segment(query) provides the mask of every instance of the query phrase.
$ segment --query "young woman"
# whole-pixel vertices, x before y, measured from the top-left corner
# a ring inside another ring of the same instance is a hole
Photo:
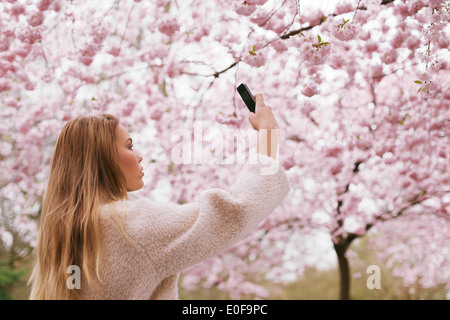
[[[132,139],[116,117],[109,115],[78,117],[68,122],[62,130],[55,148],[47,187],[44,198],[33,270],[30,278],[31,292],[30,299],[178,299],[177,283],[179,272],[223,251],[244,237],[278,206],[291,189],[285,172],[275,162],[278,139],[278,127],[270,107],[265,106],[262,95],[256,95],[256,112],[248,117],[254,129],[259,131],[258,163],[244,165],[235,182],[228,191],[215,188],[200,193],[198,202],[183,204],[153,202],[146,198],[129,201],[126,193],[137,190],[143,187],[143,175],[142,158],[133,148]],[[71,285],[70,276],[80,270],[80,283],[78,287]],[[267,168],[269,162],[278,169],[271,174],[262,174],[262,169]]]

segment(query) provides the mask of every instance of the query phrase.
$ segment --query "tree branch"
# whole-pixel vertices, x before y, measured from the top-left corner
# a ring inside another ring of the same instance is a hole
[[[400,209],[395,215],[390,214],[393,218],[397,218],[401,216],[408,209],[412,207],[421,203],[419,199],[421,195],[422,194],[417,194],[411,201],[408,205]],[[365,233],[366,233],[376,224],[374,223],[368,223],[365,228]],[[387,218],[383,218],[382,216],[375,217],[375,221],[380,221],[382,222],[387,220]],[[352,233],[349,233],[348,236],[353,236],[351,237],[356,238],[360,236]]]
[[[235,61],[235,62],[226,68],[220,71],[218,71],[211,75],[209,76],[214,76],[214,78],[216,78],[220,76],[220,74],[224,73],[238,64],[239,61]]]
[[[287,39],[292,36],[295,35],[300,34],[304,31],[310,30],[311,29],[320,25],[324,22],[326,21],[327,17],[325,17],[321,19],[321,21],[317,24],[308,26],[308,27],[301,28],[297,30],[294,30],[286,34],[281,36],[280,39]],[[386,5],[391,3],[395,1],[396,0],[383,0],[381,4],[382,5]],[[367,10],[367,8],[365,7],[357,7],[355,12],[358,10]],[[335,13],[328,15],[328,17],[333,17],[337,16]]]
[[[295,30],[292,31],[288,33],[286,33],[275,39],[282,39],[284,40],[290,38],[290,37],[312,29],[320,25],[325,21],[327,17],[324,16],[318,24],[312,25]],[[207,76],[213,76],[216,78],[220,76],[220,74],[221,74],[227,71],[237,65],[239,61],[236,61],[228,67],[222,70]],[[396,0],[383,0],[381,4],[382,5],[386,5],[395,1]],[[355,9],[358,10],[367,10],[367,8],[365,7],[359,7]],[[328,16],[329,17],[333,17],[337,16],[337,15],[333,13]],[[275,41],[276,40],[272,40],[271,42]],[[266,20],[265,23],[267,22]]]

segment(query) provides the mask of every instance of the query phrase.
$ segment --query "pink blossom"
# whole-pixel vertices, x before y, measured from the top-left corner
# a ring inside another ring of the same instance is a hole
[[[317,66],[325,63],[326,59],[331,51],[331,44],[319,44],[318,38],[311,35],[307,37],[301,37],[299,42],[297,44],[299,52],[301,52],[302,56],[302,60],[305,60],[310,62],[312,66]],[[322,42],[326,42],[326,41],[322,39]]]
[[[272,47],[277,51],[275,52],[281,53],[287,50],[288,50],[288,48],[286,44],[282,41],[276,41],[272,43]]]
[[[12,52],[5,52],[2,57],[5,62],[9,62],[9,64],[7,63],[6,65],[10,66],[9,67],[8,69],[13,72],[14,72],[17,70],[16,66],[18,65],[14,63],[14,61],[16,57]]]
[[[8,38],[8,40],[4,40],[0,42],[0,52],[2,52],[6,51],[10,48],[11,44],[11,42]]]
[[[11,89],[11,84],[5,79],[0,79],[0,93]]]
[[[266,63],[267,60],[266,55],[264,50],[260,50],[253,54],[248,54],[248,53],[244,56],[243,61],[249,65],[253,67],[258,68],[262,66]]]
[[[360,25],[353,23],[348,22],[340,28],[337,24],[336,26],[333,30],[332,35],[339,40],[343,41],[347,41],[355,39],[355,38],[361,30]]]
[[[333,12],[337,15],[339,15],[354,11],[355,9],[354,5],[351,3],[347,1],[343,2],[339,2],[336,6],[335,12]]]
[[[203,37],[208,36],[210,31],[206,28],[204,27],[196,31],[193,38],[193,41],[198,42],[200,42]]]
[[[41,31],[38,29],[19,29],[15,32],[17,32],[16,37],[22,42],[28,44],[33,44],[37,41],[42,39]]]
[[[302,111],[300,112],[306,116],[309,116],[311,112],[313,112],[315,109],[313,105],[309,104],[308,104],[303,107],[302,107],[300,111]]]
[[[17,100],[13,98],[6,98],[5,100],[5,104],[6,106],[15,108],[19,108],[19,105]]]
[[[220,113],[215,116],[215,121],[219,122],[218,123],[234,127],[237,127],[242,124],[243,120],[244,120],[242,117],[238,116],[235,114],[226,114]]]
[[[95,44],[88,44],[81,52],[81,54],[85,56],[91,57],[95,56],[99,49],[99,46]]]
[[[446,148],[445,147],[441,147],[438,154],[440,158],[446,158],[450,157],[450,150],[446,150]]]
[[[420,46],[420,39],[414,36],[410,36],[406,41],[406,47],[411,50],[414,51]]]
[[[437,38],[437,42],[438,44],[441,49],[448,49],[450,46],[450,41],[448,36],[443,33],[440,37]]]
[[[42,24],[44,20],[44,14],[40,11],[36,12],[35,12],[29,16],[28,22],[30,26],[36,27]]]
[[[126,117],[130,116],[135,107],[135,103],[133,102],[128,102],[125,106],[124,110],[123,108],[122,111],[122,117]]]
[[[379,82],[382,80],[383,72],[383,66],[378,64],[370,67],[370,73],[369,71],[370,78],[377,82]]]
[[[48,10],[48,9],[52,3],[54,1],[52,0],[40,0],[39,4],[38,2],[37,8],[41,11],[43,11]]]
[[[119,46],[115,46],[111,48],[108,50],[108,54],[109,53],[114,56],[117,57],[120,53],[120,48]]]
[[[322,10],[318,9],[314,10],[315,11],[310,12],[304,16],[303,15],[302,19],[305,23],[309,23],[310,26],[318,25],[324,17],[324,14]]]
[[[245,16],[249,16],[256,10],[256,6],[254,5],[245,4],[241,2],[236,2],[234,8],[235,6],[235,11],[240,15]]]
[[[80,79],[86,83],[93,84],[97,82],[95,81],[98,81],[97,77],[93,76],[95,75],[89,74],[82,74],[80,77]]]
[[[302,92],[302,94],[308,97],[311,97],[317,94],[318,93],[317,88],[318,87],[314,84],[309,84],[305,86],[301,92]]]
[[[284,160],[283,161],[283,167],[285,170],[289,170],[291,168],[295,166],[296,162],[294,156],[295,155],[291,155],[290,157]]]
[[[101,45],[108,34],[107,30],[104,28],[94,28],[91,33],[93,40],[94,43],[98,45]]]
[[[403,31],[399,31],[393,39],[391,43],[392,47],[395,49],[396,49],[400,48],[408,37],[408,33]]]
[[[36,85],[35,83],[31,82],[26,82],[25,87],[25,89],[29,91],[33,91],[35,89]]]
[[[17,2],[16,2],[12,5],[11,10],[12,15],[17,16],[18,16],[25,13],[25,7],[21,4]]]
[[[14,52],[14,54],[18,56],[23,58],[27,56],[30,53],[31,49],[31,45],[27,44],[25,44],[17,48]]]
[[[246,0],[244,1],[250,5],[258,5],[262,6],[263,5],[268,1],[266,0]]]
[[[336,175],[341,172],[342,168],[343,170],[344,165],[341,160],[336,160],[329,168],[330,174],[332,175]]]
[[[344,56],[339,54],[330,54],[330,56],[328,58],[327,62],[330,66],[330,67],[334,69],[338,69],[342,68],[345,64],[346,61]]]
[[[372,142],[370,140],[359,137],[355,141],[355,146],[360,149],[362,150],[366,150],[371,148],[372,146]]]
[[[93,62],[94,58],[94,57],[97,53],[100,47],[98,45],[94,44],[89,44],[81,51],[80,60],[84,65],[88,66]]]
[[[41,78],[41,80],[47,83],[49,83],[54,79],[54,75],[52,71],[51,73],[51,70],[47,69],[44,73]]]
[[[156,121],[160,121],[164,113],[162,110],[153,110],[150,116],[151,119]]]
[[[388,50],[382,57],[382,61],[386,64],[390,64],[395,62],[397,59],[397,55],[398,55],[396,50]]]
[[[158,26],[158,30],[162,33],[168,36],[172,36],[177,32],[180,30],[180,26],[176,20],[174,19],[169,19],[162,21]]]
[[[93,60],[94,59],[90,56],[85,55],[81,55],[79,58],[79,61],[83,63],[84,65],[88,66],[92,64]]]
[[[31,123],[30,121],[26,121],[21,124],[23,125],[20,125],[19,130],[21,133],[26,134],[30,131],[31,127]],[[22,171],[27,170],[27,168],[23,168],[25,169],[22,169]]]
[[[331,147],[326,149],[325,152],[325,156],[328,157],[335,157],[339,155],[342,151],[342,147],[336,146],[335,147]]]
[[[369,55],[370,54],[377,51],[379,47],[378,48],[378,43],[375,41],[370,39],[366,42],[365,47],[366,51]]]
[[[170,0],[156,0],[156,5],[159,7],[165,7]]]
[[[254,12],[250,17],[250,21],[251,21],[259,26],[261,26],[265,23],[266,23],[268,18],[266,10],[260,7],[257,7],[257,8]]]

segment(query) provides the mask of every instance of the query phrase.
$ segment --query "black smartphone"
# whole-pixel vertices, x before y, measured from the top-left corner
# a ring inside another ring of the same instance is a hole
[[[246,105],[250,111],[251,112],[255,113],[255,102],[254,97],[250,91],[246,84],[242,83],[237,88],[238,93],[239,93]]]

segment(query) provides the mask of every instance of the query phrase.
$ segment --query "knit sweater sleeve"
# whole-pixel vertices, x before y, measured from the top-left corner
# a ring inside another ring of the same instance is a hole
[[[205,190],[199,194],[198,201],[181,205],[172,203],[158,203],[143,199],[137,200],[136,204],[141,212],[138,219],[134,222],[140,231],[136,239],[141,247],[146,250],[157,273],[164,277],[177,273],[210,257],[218,254],[246,236],[279,205],[289,192],[290,188],[289,181],[284,170],[279,166],[277,161],[265,155],[259,155],[259,162],[245,164],[231,187],[227,190],[216,188]]]

